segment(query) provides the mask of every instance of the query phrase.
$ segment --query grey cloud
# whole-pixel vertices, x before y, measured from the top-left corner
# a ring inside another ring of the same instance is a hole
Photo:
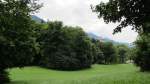
[[[96,4],[100,2],[100,1],[104,1],[106,2],[109,0],[42,0],[40,1],[44,3],[44,6],[37,15],[40,17],[45,19],[45,20],[49,19],[50,20],[57,20],[62,21],[67,25],[80,26],[87,32],[92,32],[98,35],[105,37],[110,38],[117,41],[126,42],[132,42],[136,39],[137,33],[136,33],[132,31],[128,30],[130,28],[125,29],[124,32],[114,35],[112,35],[113,29],[116,27],[117,23],[116,24],[110,23],[112,24],[105,24],[102,19],[98,19],[96,14],[91,12],[90,5],[92,4]]]

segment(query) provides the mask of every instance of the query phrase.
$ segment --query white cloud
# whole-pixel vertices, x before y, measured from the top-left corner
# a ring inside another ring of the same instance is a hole
[[[136,32],[130,30],[130,28],[124,29],[122,33],[119,33],[115,35],[112,35],[113,29],[118,25],[116,24],[111,23],[109,24],[105,24],[102,19],[98,19],[96,14],[91,11],[90,6],[92,4],[97,4],[101,1],[107,2],[109,0],[42,0],[40,1],[44,3],[44,7],[42,8],[41,9],[37,15],[40,17],[45,19],[45,20],[49,19],[50,20],[56,20],[63,21],[65,25],[81,26],[86,32],[91,32],[103,37],[106,37],[112,39],[116,41],[125,42],[132,42],[136,39],[137,33],[134,33]]]

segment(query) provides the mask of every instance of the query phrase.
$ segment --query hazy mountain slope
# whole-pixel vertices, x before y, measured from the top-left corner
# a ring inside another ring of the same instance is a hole
[[[115,44],[115,45],[122,44],[126,45],[130,47],[132,46],[132,44],[124,42],[118,42],[108,38],[104,38],[100,36],[98,36],[92,33],[87,33],[87,35],[91,38],[99,40],[103,42],[111,42]]]
[[[37,16],[35,15],[33,15],[31,16],[32,20],[33,20],[39,23],[46,22],[44,20]]]

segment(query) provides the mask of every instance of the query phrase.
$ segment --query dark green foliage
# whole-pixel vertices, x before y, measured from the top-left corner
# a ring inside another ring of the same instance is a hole
[[[128,53],[130,49],[125,45],[117,45],[116,48],[118,57],[117,58],[119,63],[126,63],[128,57],[127,53]]]
[[[34,51],[35,54],[31,56],[33,57],[32,62],[30,65],[32,65],[39,66],[40,64],[39,60],[41,59],[41,51],[39,42],[37,40],[41,35],[41,30],[42,32],[47,24],[45,23],[40,23],[35,21],[34,23],[34,21],[30,24],[32,24],[33,31],[32,29],[33,33],[32,31],[33,35],[32,34],[34,41],[34,45],[35,53]]]
[[[125,63],[126,61],[126,57],[125,53],[126,55],[126,50],[122,48],[123,49],[119,49],[119,54],[118,52],[119,56],[120,59],[119,60],[120,63]]]
[[[104,56],[103,52],[102,52],[100,47],[101,43],[99,40],[93,39],[92,38],[93,45],[93,49],[92,50],[94,51],[90,51],[94,53],[93,54],[94,58],[93,63],[102,64],[104,64]]]
[[[1,54],[0,58],[1,62],[0,60],[0,66],[5,69],[9,67],[9,68],[17,66],[21,67],[27,65],[29,65],[30,64],[35,53],[35,50],[33,46],[28,43],[25,44],[24,42],[20,43],[22,42],[17,42],[17,43],[13,45],[5,43],[1,43],[0,46],[1,46],[0,49],[0,56]]]
[[[141,71],[150,71],[150,40],[149,36],[150,38],[150,34],[146,35],[142,35],[137,39],[136,44],[136,57],[135,55],[134,60],[135,64],[141,68]]]
[[[48,29],[43,30],[42,33],[41,37],[37,40],[40,42],[41,47],[42,59],[40,63],[45,67],[50,68],[62,70],[74,70],[87,68],[91,67],[92,61],[93,61],[92,44],[91,40],[88,38],[81,28],[77,27],[71,27],[63,26],[62,22],[49,22],[49,24]]]
[[[0,63],[1,65],[0,67],[4,67],[4,69],[10,67],[18,66],[22,66],[26,65],[30,63],[32,59],[32,57],[35,53],[34,45],[35,41],[33,37],[33,31],[32,22],[29,13],[35,11],[31,9],[37,9],[38,7],[32,1],[32,0],[27,2],[27,0],[26,1],[24,0],[0,0],[0,26],[1,24],[0,31],[0,53],[1,59]],[[33,5],[33,4],[35,5],[31,7],[28,5]]]
[[[113,43],[109,42],[102,42],[100,46],[101,49],[104,55],[104,63],[107,64],[116,63],[117,62],[116,51],[114,46]]]
[[[131,63],[133,60],[136,56],[137,49],[134,45],[134,47],[130,48],[127,53],[127,58]]]
[[[4,69],[0,69],[0,84],[2,84],[10,82],[8,75],[8,74]]]
[[[150,0],[109,0],[109,2],[105,3],[101,2],[100,4],[96,5],[97,6],[93,8],[93,11],[98,13],[98,17],[100,18],[102,17],[106,23],[115,22],[121,22],[114,31],[114,33],[119,32],[121,32],[122,28],[129,26],[129,25],[133,27],[132,29],[136,30],[137,31],[142,33],[146,33],[150,32],[150,28],[146,26],[150,23],[150,10],[149,3],[150,5]]]
[[[4,70],[8,68],[15,67],[22,67],[30,64],[35,54],[35,40],[33,37],[33,31],[32,22],[30,17],[30,13],[36,11],[40,6],[36,4],[36,1],[38,0],[0,0],[0,69],[0,78],[4,75],[0,81],[0,82],[2,81],[2,84],[6,81],[2,80],[4,79],[8,80],[7,79],[7,74]]]

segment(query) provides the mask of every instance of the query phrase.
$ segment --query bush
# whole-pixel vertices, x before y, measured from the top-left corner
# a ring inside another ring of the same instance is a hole
[[[81,28],[77,27],[69,27],[65,26],[65,28],[61,22],[49,22],[49,25],[47,30],[42,31],[42,35],[41,36],[38,40],[41,46],[41,49],[42,59],[40,62],[43,67],[52,68],[52,69],[67,70],[75,70],[87,68],[91,67],[91,66],[93,59],[92,47],[92,43],[91,41],[83,31]]]

